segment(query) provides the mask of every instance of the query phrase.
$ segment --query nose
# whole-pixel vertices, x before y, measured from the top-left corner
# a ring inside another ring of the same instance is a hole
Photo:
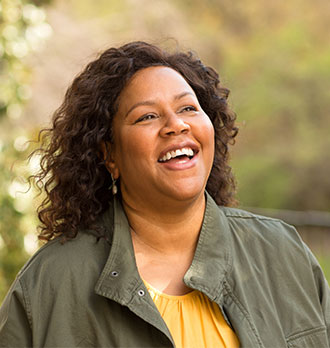
[[[184,119],[173,112],[170,112],[164,117],[165,119],[164,125],[162,127],[160,131],[160,135],[162,136],[166,136],[177,135],[186,133],[190,131],[190,125],[184,121]]]

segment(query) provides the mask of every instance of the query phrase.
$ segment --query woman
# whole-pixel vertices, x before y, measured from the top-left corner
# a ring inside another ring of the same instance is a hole
[[[216,72],[189,53],[168,53],[145,42],[132,42],[117,49],[111,48],[94,61],[75,79],[44,138],[45,147],[39,183],[44,182],[47,198],[39,210],[42,229],[39,238],[48,241],[22,269],[5,300],[0,312],[0,347],[174,347],[328,347],[330,327],[330,291],[318,264],[293,228],[278,220],[257,216],[228,206],[234,205],[234,181],[228,162],[228,147],[236,135],[235,116],[227,106],[228,90],[221,86]]]

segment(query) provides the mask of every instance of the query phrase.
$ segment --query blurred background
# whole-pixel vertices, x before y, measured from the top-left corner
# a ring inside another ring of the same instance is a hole
[[[145,40],[171,48],[179,47],[195,51],[206,64],[215,67],[220,74],[222,83],[231,90],[230,103],[237,114],[240,132],[232,152],[232,162],[238,182],[238,198],[242,207],[256,212],[281,218],[295,225],[303,238],[317,256],[329,281],[330,277],[330,39],[329,31],[330,15],[330,2],[326,0],[261,1],[257,0],[232,1],[228,0],[97,0],[0,0],[0,258],[0,303],[19,269],[38,247],[36,233],[37,219],[35,211],[42,197],[35,197],[36,191],[28,189],[26,178],[38,169],[38,155],[27,161],[27,156],[38,145],[27,141],[37,139],[38,130],[48,126],[53,112],[60,104],[69,83],[97,53],[111,46],[117,46],[132,40]]]

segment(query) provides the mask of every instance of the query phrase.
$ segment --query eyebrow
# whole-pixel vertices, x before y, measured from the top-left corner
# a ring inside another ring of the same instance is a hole
[[[151,100],[149,101],[142,101],[135,104],[129,109],[125,116],[125,118],[126,118],[132,110],[140,106],[151,106],[156,104],[156,102]],[[190,95],[195,96],[192,92],[188,91],[186,91],[174,96],[173,100],[178,100],[186,96],[186,95]]]

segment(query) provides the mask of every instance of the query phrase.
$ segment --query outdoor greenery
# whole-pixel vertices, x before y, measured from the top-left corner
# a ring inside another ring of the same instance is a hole
[[[45,13],[30,1],[16,0],[2,0],[0,7],[0,55],[1,59],[0,68],[1,83],[0,88],[0,229],[0,301],[4,295],[19,269],[29,256],[28,242],[35,233],[36,226],[35,207],[32,191],[24,194],[28,190],[27,178],[33,168],[33,160],[28,168],[23,162],[32,148],[27,139],[32,135],[31,128],[29,133],[19,125],[25,103],[29,98],[31,94],[29,83],[30,76],[32,72],[23,59],[32,51],[37,50],[50,27],[45,21]]]
[[[230,102],[238,117],[240,132],[233,150],[233,165],[238,183],[238,197],[242,206],[300,210],[317,210],[330,211],[330,138],[328,134],[330,127],[330,37],[327,32],[330,21],[330,4],[328,0],[299,0],[264,2],[257,0],[234,1],[226,0],[153,0],[104,0],[40,1],[24,0],[0,0],[0,256],[0,303],[19,269],[34,250],[37,220],[35,211],[39,200],[34,198],[34,190],[24,193],[29,188],[25,180],[37,167],[37,157],[27,164],[26,158],[36,145],[27,141],[35,138],[41,125],[37,121],[50,116],[42,114],[46,95],[53,100],[59,96],[49,92],[49,88],[67,77],[66,62],[76,54],[90,46],[90,52],[135,39],[144,39],[176,47],[176,42],[165,38],[176,38],[181,47],[195,50],[207,64],[214,66],[220,73],[222,81],[232,91]],[[42,45],[51,42],[46,50],[51,53],[52,64],[43,73],[45,83],[37,92],[32,85],[33,77],[39,67],[38,59],[30,58],[43,56]],[[325,253],[318,257],[329,280],[330,278],[330,259]],[[27,109],[34,97],[38,102],[38,106]],[[72,73],[70,80],[82,67],[82,63]],[[85,62],[85,56],[77,58],[76,62]]]

